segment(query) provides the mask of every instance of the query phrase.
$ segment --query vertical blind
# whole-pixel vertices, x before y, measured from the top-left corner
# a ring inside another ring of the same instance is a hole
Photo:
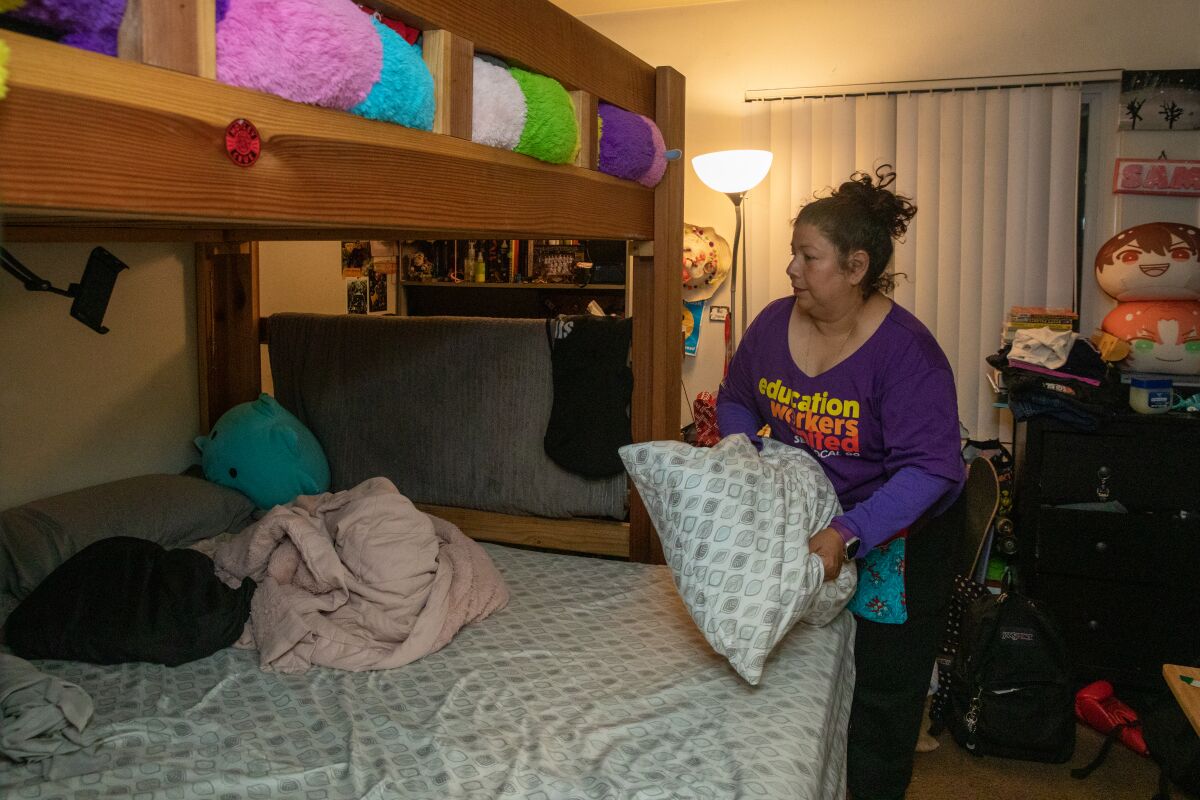
[[[804,202],[823,195],[858,169],[872,173],[879,164],[895,165],[896,191],[912,198],[919,209],[902,243],[897,244],[894,268],[900,274],[893,300],[914,313],[936,336],[955,371],[961,421],[974,439],[1011,438],[1010,418],[997,410],[984,358],[1000,349],[1004,313],[1012,305],[1070,307],[1075,297],[1078,158],[1081,91],[1078,86],[1048,86],[786,100],[746,103],[745,146],[773,151],[775,161],[766,181],[747,196],[747,295],[751,317],[772,299],[791,293],[785,270],[790,254],[791,222]]]

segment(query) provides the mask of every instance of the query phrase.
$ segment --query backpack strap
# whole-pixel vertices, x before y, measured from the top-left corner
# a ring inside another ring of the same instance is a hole
[[[1159,788],[1158,792],[1151,800],[1171,800],[1170,786],[1165,769],[1160,766],[1159,779]]]
[[[967,497],[966,524],[968,528],[975,528],[968,533],[975,539],[976,547],[969,569],[965,574],[969,577],[974,576],[978,571],[988,539],[987,535],[992,526],[998,507],[999,498],[998,479],[994,465],[989,459],[980,457],[973,460],[968,467],[967,479],[962,491]]]
[[[1099,751],[1092,761],[1083,767],[1073,768],[1070,773],[1073,779],[1085,779],[1105,761],[1115,741],[1119,738],[1122,731],[1128,727],[1135,727],[1140,724],[1140,720],[1133,723],[1119,723],[1110,730],[1106,736]],[[1169,800],[1169,795],[1164,800]]]

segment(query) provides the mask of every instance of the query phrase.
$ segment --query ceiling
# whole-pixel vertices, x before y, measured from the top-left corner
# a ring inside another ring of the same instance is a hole
[[[588,15],[639,11],[662,8],[699,5],[704,5],[719,2],[726,2],[730,0],[550,0],[556,5],[576,17]]]

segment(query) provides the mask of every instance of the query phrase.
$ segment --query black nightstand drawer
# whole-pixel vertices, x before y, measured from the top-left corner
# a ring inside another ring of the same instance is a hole
[[[1186,425],[1187,432],[1179,439],[1167,442],[1161,439],[1140,435],[1142,431],[1135,429],[1117,434],[1080,435],[1076,432],[1046,431],[1043,442],[1043,461],[1037,478],[1040,501],[1050,505],[1081,502],[1095,502],[1106,499],[1119,501],[1132,510],[1200,510],[1200,468],[1175,472],[1161,468],[1169,460],[1165,445],[1175,452],[1192,451],[1196,462],[1200,462],[1200,437]],[[1108,498],[1101,497],[1103,487],[1108,489]],[[1107,480],[1102,479],[1101,470],[1107,470]]]
[[[1194,595],[1182,602],[1165,589],[1149,586],[1122,586],[1113,581],[1093,581],[1059,576],[1053,581],[1044,581],[1039,592],[1043,606],[1059,625],[1073,660],[1082,674],[1094,674],[1096,668],[1103,669],[1119,665],[1118,671],[1136,672],[1160,680],[1162,663],[1188,663],[1200,654],[1200,626],[1196,623],[1200,610],[1200,596]]]
[[[1159,584],[1190,591],[1200,588],[1200,518],[1183,520],[1162,514],[1127,514],[1048,507],[1039,509],[1037,524],[1037,572],[1070,575],[1108,581]]]

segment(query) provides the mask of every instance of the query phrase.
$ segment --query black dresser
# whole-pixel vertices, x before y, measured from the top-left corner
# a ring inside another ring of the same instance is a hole
[[[1107,422],[1096,432],[1081,432],[1048,417],[1035,417],[1017,425],[1015,438],[1016,566],[1018,581],[1059,622],[1081,682],[1100,678],[1144,684],[1161,680],[1162,663],[1181,663],[1200,656],[1200,418],[1175,413],[1163,415],[1127,415]],[[1063,506],[1118,501],[1129,513]]]

